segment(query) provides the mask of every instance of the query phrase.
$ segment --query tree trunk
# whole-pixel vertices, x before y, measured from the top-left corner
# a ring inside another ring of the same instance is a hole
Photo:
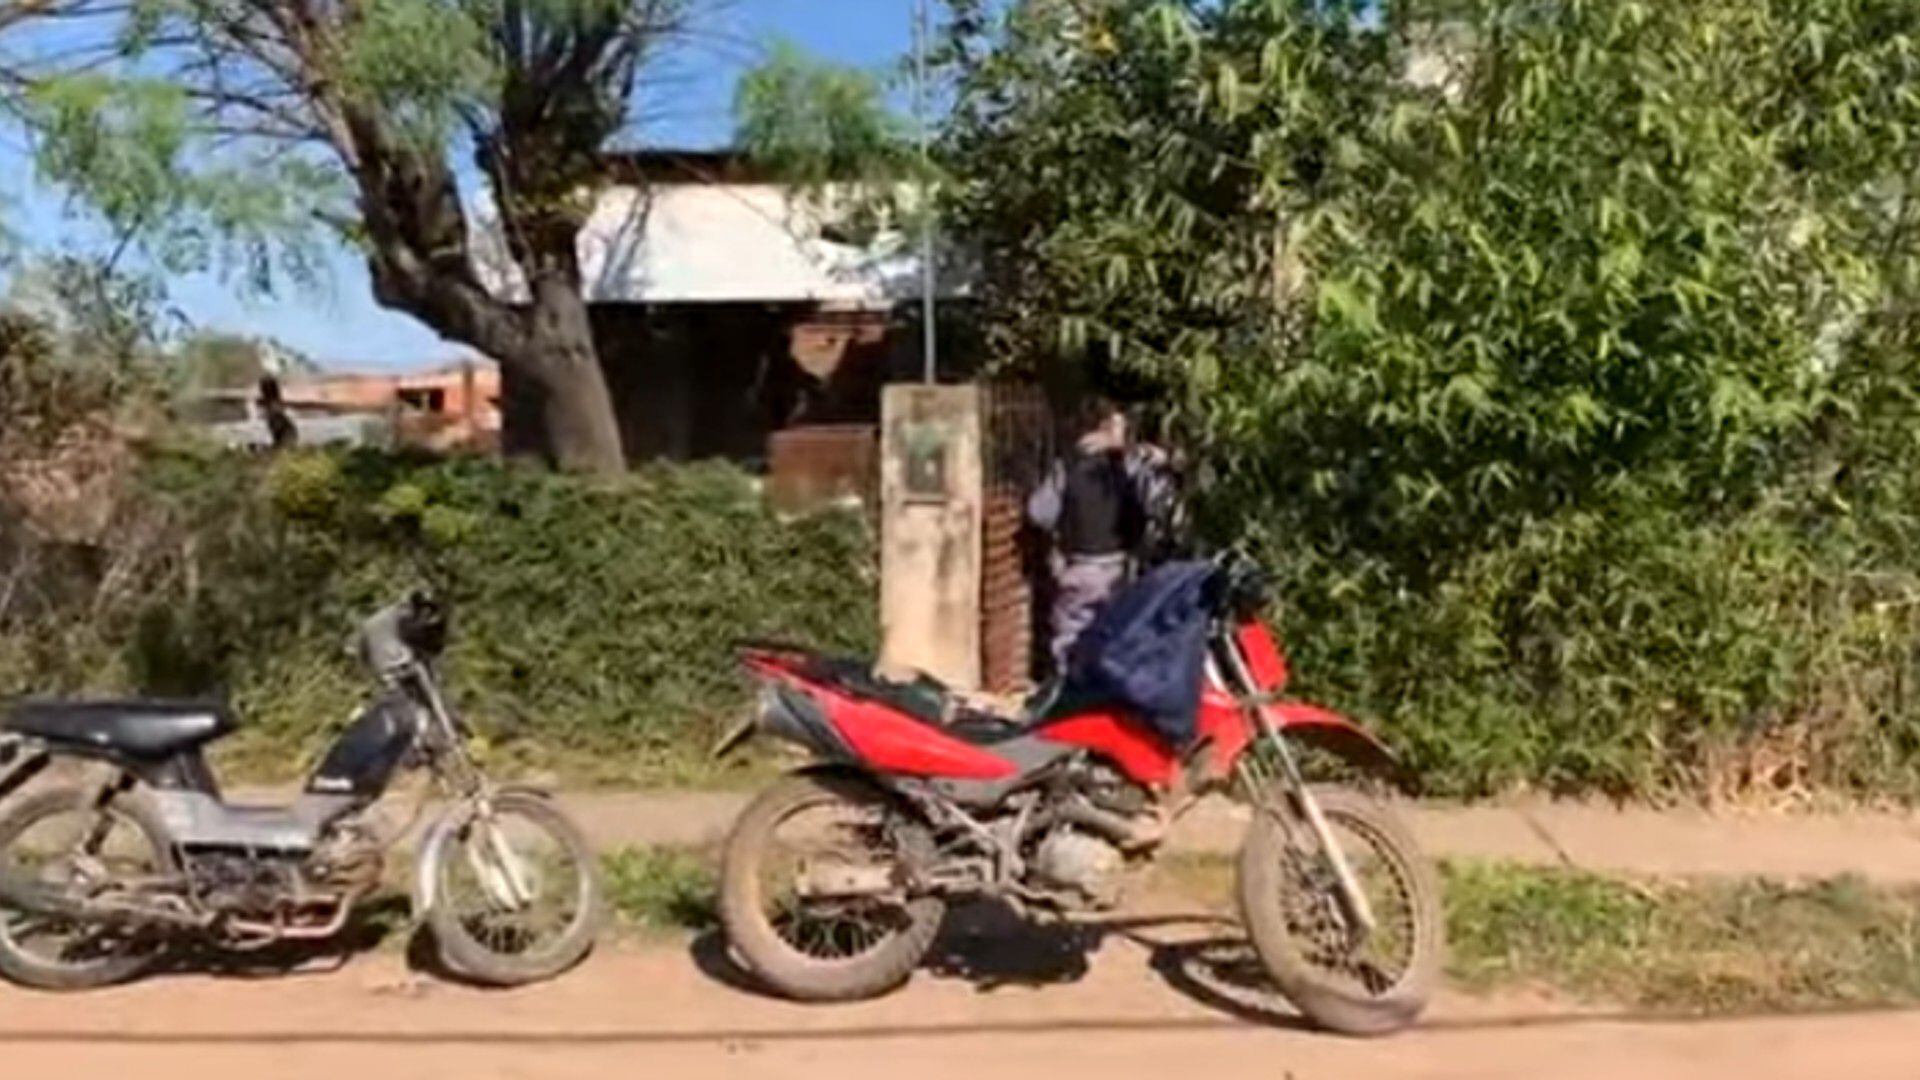
[[[526,340],[518,355],[500,355],[501,366],[514,368],[516,391],[524,391],[529,397],[503,413],[503,422],[538,420],[539,430],[532,445],[560,469],[573,472],[614,473],[626,467],[615,410],[593,337],[591,320],[575,273],[546,273],[532,283]],[[519,433],[505,432],[502,446],[517,449],[529,444]]]
[[[504,457],[549,462],[552,458],[544,417],[544,394],[539,383],[521,372],[520,367],[501,365],[500,370],[500,450]]]
[[[541,456],[563,471],[608,474],[624,470],[625,462],[620,433],[606,379],[590,340],[584,343],[568,337],[554,338],[537,332],[530,337],[531,355],[517,361],[503,356],[503,450],[511,455]]]
[[[558,467],[566,471],[610,474],[624,471],[626,463],[613,405],[604,376],[596,358],[589,356],[587,369],[558,383],[559,391],[547,398],[544,418],[553,458]]]
[[[564,470],[608,474],[625,469],[620,430],[594,341],[577,258],[577,233],[583,222],[565,214],[516,220],[510,211],[516,202],[495,190],[513,262],[526,275],[528,301],[516,304],[496,294],[477,272],[471,229],[452,173],[443,157],[392,135],[390,117],[356,102],[337,102],[342,125],[330,136],[357,182],[367,258],[375,297],[381,305],[409,312],[446,337],[469,344],[499,363],[503,379],[503,450],[536,453]]]

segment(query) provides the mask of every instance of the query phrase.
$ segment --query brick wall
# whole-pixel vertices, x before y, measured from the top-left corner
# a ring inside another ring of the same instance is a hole
[[[1024,513],[1026,499],[1051,460],[1053,421],[1045,397],[1038,387],[990,382],[983,389],[983,449],[985,456],[982,534],[981,648],[983,688],[994,693],[1015,693],[1029,688],[1033,681],[1037,621],[1040,614],[1036,595],[1040,566]]]

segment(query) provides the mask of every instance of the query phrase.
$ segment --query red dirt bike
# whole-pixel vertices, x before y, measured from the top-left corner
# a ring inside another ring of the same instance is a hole
[[[1111,704],[1045,686],[1012,718],[972,712],[930,679],[907,683],[877,679],[864,664],[785,647],[749,647],[742,662],[764,684],[757,711],[715,750],[721,756],[756,732],[797,743],[816,758],[761,793],[736,822],[726,846],[719,904],[724,930],[745,964],[773,990],[801,1001],[871,997],[903,982],[930,948],[949,900],[988,896],[1033,915],[1080,919],[1118,905],[1124,870],[1157,852],[1172,819],[1209,791],[1236,793],[1254,808],[1236,868],[1239,908],[1254,949],[1280,990],[1314,1023],[1348,1034],[1383,1034],[1413,1023],[1430,996],[1444,949],[1440,889],[1433,869],[1389,807],[1353,787],[1309,786],[1293,744],[1316,744],[1364,771],[1391,769],[1394,759],[1372,734],[1331,711],[1282,697],[1289,668],[1261,618],[1265,585],[1244,567],[1214,564],[1223,581],[1207,611],[1205,676],[1190,744],[1178,753],[1140,717]]]

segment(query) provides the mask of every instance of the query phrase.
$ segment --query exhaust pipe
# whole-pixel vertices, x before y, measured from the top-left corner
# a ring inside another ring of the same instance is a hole
[[[197,915],[167,903],[80,898],[56,886],[20,878],[18,874],[0,874],[0,903],[27,913],[78,921],[137,927],[157,926],[178,930],[203,930],[212,924],[213,915]]]

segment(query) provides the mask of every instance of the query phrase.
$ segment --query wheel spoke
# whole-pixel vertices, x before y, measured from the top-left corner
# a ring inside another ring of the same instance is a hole
[[[834,803],[799,805],[773,825],[761,866],[763,908],[776,935],[797,952],[818,960],[841,961],[858,959],[879,948],[909,923],[898,901],[883,898],[806,896],[799,887],[807,874],[823,867],[858,871],[891,866],[900,859],[882,812]],[[808,816],[825,812],[832,819],[822,822],[807,822]]]
[[[530,957],[559,946],[585,907],[590,871],[561,836],[555,835],[543,821],[521,812],[497,809],[490,828],[498,835],[489,838],[487,829],[472,826],[455,835],[441,865],[441,901],[474,944],[499,957]],[[511,901],[521,886],[531,892],[517,906]]]
[[[143,827],[116,808],[96,809],[88,802],[54,807],[13,834],[1,856],[7,874],[78,898],[105,890],[124,890],[160,876],[165,856]],[[0,933],[7,945],[42,965],[78,973],[100,971],[156,946],[155,942],[126,934],[114,926],[10,910],[0,921]]]
[[[1351,985],[1370,997],[1389,993],[1412,968],[1415,939],[1413,885],[1380,836],[1362,822],[1341,819],[1336,839],[1376,921],[1372,931],[1362,936],[1352,924],[1339,897],[1338,876],[1324,853],[1290,843],[1284,851],[1282,906],[1289,936],[1295,940],[1302,961]]]

